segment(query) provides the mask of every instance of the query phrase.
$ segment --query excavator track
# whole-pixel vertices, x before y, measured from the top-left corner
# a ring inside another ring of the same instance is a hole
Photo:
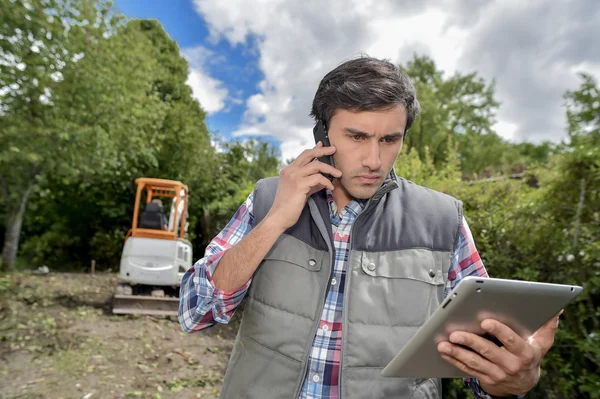
[[[131,287],[121,284],[117,289],[116,293],[113,297],[113,314],[128,314],[143,315],[166,316],[177,316],[179,307],[179,298],[172,296],[165,296],[163,290],[154,290],[151,295],[141,295],[132,291]]]

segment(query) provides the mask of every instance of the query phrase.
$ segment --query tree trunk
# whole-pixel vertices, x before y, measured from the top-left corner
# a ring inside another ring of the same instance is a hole
[[[20,234],[21,230],[23,217],[27,201],[33,187],[34,186],[29,186],[23,194],[17,206],[7,209],[5,229],[5,238],[2,253],[2,263],[0,266],[0,270],[9,271],[14,269],[16,256],[18,251]]]

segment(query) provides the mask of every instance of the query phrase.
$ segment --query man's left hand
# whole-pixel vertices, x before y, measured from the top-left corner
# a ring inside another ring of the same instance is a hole
[[[491,396],[524,395],[537,384],[540,376],[542,359],[554,343],[554,339],[562,310],[538,330],[527,340],[523,339],[511,329],[498,321],[491,319],[481,321],[481,327],[502,342],[504,346],[500,347],[489,340],[472,333],[455,331],[450,336],[450,342],[445,341],[438,344],[438,350],[444,359],[469,375],[478,379],[483,390]],[[470,347],[472,351],[464,348],[459,345]]]

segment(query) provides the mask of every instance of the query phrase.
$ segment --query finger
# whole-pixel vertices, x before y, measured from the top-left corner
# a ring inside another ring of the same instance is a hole
[[[453,365],[453,366],[467,374],[468,376],[476,378],[481,381],[487,380],[488,379],[487,375],[483,375],[483,374],[477,371],[472,369],[463,363],[456,359],[447,355],[442,354],[441,357],[446,361]]]
[[[447,342],[443,342],[438,345],[438,349],[441,353],[442,358],[452,364],[460,370],[471,376],[479,379],[487,383],[498,382],[506,379],[506,373],[497,366],[479,355],[469,350],[451,344]]]
[[[506,350],[518,356],[529,347],[528,343],[510,328],[502,323],[492,319],[487,319],[481,322],[481,327],[489,333],[493,335],[503,343]]]
[[[449,338],[451,343],[459,345],[463,345],[470,348],[476,352],[482,357],[488,360],[492,363],[496,365],[508,375],[514,375],[518,373],[521,363],[518,357],[487,339],[475,334],[466,332],[453,332]]]
[[[298,175],[302,177],[307,176],[313,175],[320,172],[326,173],[338,178],[342,176],[342,172],[330,165],[325,163],[318,160],[314,160],[305,166],[299,171],[298,170]]]
[[[336,148],[332,146],[323,147],[323,145],[320,141],[316,146],[311,149],[308,149],[302,152],[291,164],[301,167],[311,162],[316,158],[319,158],[326,155],[330,155],[335,154]]]
[[[332,182],[327,179],[327,178],[320,174],[314,174],[304,179],[309,188],[310,188],[309,192],[309,196],[318,191],[324,188],[328,188],[332,192],[334,189]]]

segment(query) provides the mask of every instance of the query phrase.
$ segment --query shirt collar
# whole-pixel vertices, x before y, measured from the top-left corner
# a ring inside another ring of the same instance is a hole
[[[354,217],[358,216],[364,209],[368,201],[369,200],[363,199],[359,199],[355,198],[350,201],[340,213],[340,214],[344,211],[352,213]],[[326,189],[327,200],[329,207],[331,220],[338,216],[338,210],[332,194],[330,190]]]
[[[368,199],[359,199],[355,198],[339,213],[347,212],[351,212],[355,217],[362,212],[365,208],[369,201]],[[332,194],[330,190],[326,189],[326,195],[329,207],[331,220],[338,218],[337,206],[333,198]],[[397,187],[398,178],[393,167],[385,179],[383,185],[393,184]],[[382,192],[379,197],[384,193],[391,190],[387,189]],[[379,195],[376,192],[375,196]],[[380,190],[382,189],[380,186]]]

